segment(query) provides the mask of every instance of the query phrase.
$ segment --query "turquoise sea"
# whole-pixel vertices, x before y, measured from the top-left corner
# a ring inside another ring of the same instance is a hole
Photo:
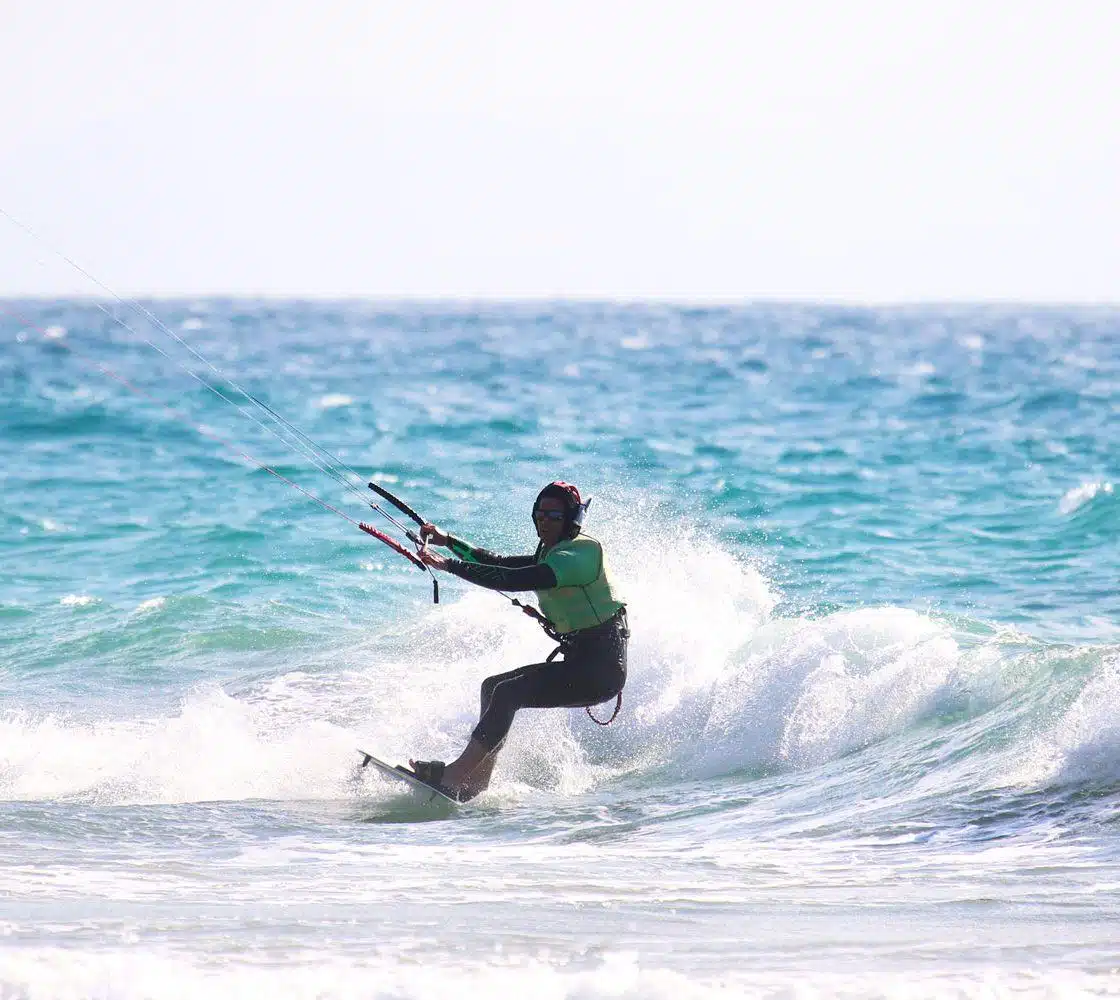
[[[721,308],[586,303],[452,304],[230,300],[124,302],[111,300],[0,301],[0,999],[411,998],[1047,997],[1120,995],[1120,458],[1120,309],[1022,306],[857,308],[779,304]],[[552,644],[501,597],[445,577],[435,606],[429,578],[351,522],[395,530],[364,503],[372,476],[445,528],[502,552],[532,551],[531,503],[542,484],[562,477],[594,497],[586,530],[603,541],[631,617],[630,673],[621,716],[603,730],[577,710],[519,714],[488,794],[461,808],[435,806],[357,769],[359,745],[391,759],[454,756],[472,728],[482,678],[543,657]],[[304,440],[276,427],[274,411],[353,472],[353,491],[315,465]],[[260,463],[338,509],[327,511]]]

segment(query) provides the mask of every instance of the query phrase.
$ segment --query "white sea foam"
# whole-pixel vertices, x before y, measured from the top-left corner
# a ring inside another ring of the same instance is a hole
[[[1120,721],[1115,708],[1120,701],[1120,656],[1113,656],[1098,665],[1086,682],[1080,693],[1051,730],[1038,740],[1032,753],[1028,754],[1018,780],[1022,782],[1041,783],[1049,782],[1082,784],[1100,781],[1115,783],[1120,772]]]
[[[76,607],[82,607],[97,603],[99,599],[90,595],[69,594],[60,599],[61,606]]]
[[[1061,499],[1059,503],[1059,512],[1065,515],[1071,514],[1085,504],[1100,494],[1111,494],[1114,489],[1112,482],[1089,482],[1069,490]]]
[[[959,649],[948,629],[915,612],[902,609],[882,608],[837,613],[818,620],[786,620],[760,630],[728,665],[714,693],[711,713],[696,751],[697,766],[702,773],[716,773],[743,767],[808,768],[907,729],[918,718],[940,709],[960,667]]]
[[[937,369],[932,363],[922,360],[903,368],[899,374],[905,376],[915,376],[922,377],[936,374]]]
[[[317,405],[322,409],[330,409],[351,406],[354,400],[351,396],[343,394],[327,394],[320,397]]]
[[[629,350],[647,350],[651,345],[651,341],[648,334],[644,331],[637,334],[621,338],[619,343],[622,348]]]
[[[162,609],[166,603],[166,597],[157,597],[144,601],[135,608],[135,613],[143,613]]]
[[[858,968],[823,971],[808,959],[796,968],[734,967],[715,972],[686,974],[660,964],[642,963],[633,954],[609,952],[596,962],[568,963],[543,957],[523,958],[496,953],[490,961],[461,961],[454,965],[435,947],[426,961],[406,961],[371,947],[367,956],[304,954],[250,960],[239,955],[205,954],[193,959],[166,949],[130,949],[130,931],[121,930],[118,942],[103,948],[7,947],[0,977],[0,996],[34,1000],[143,1000],[152,996],[167,1000],[439,1000],[452,996],[472,1000],[496,996],[535,997],[541,1000],[698,1000],[742,995],[768,1000],[839,998],[843,1000],[906,1000],[934,996],[969,998],[1072,998],[1111,995],[1115,985],[1113,973],[989,964],[980,969],[908,969]]]
[[[78,719],[53,715],[11,714],[0,721],[0,797],[9,800],[51,799],[76,795],[103,804],[156,803],[257,798],[336,798],[346,795],[344,762],[355,758],[353,734],[317,716],[296,720],[212,688],[188,696],[177,715],[126,719]]]

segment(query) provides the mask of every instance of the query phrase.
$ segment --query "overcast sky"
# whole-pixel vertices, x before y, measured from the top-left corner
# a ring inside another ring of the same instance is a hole
[[[120,294],[366,295],[400,297],[578,297],[707,300],[992,300],[1120,302],[1120,2],[696,2],[300,2],[236,0],[5,3],[0,34],[0,206]],[[0,216],[0,295],[94,293],[99,289]]]

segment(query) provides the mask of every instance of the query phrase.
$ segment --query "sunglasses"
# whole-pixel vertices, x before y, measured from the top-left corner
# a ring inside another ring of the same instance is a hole
[[[565,520],[567,514],[563,511],[535,509],[533,512],[533,518],[540,520],[546,520],[559,522]]]

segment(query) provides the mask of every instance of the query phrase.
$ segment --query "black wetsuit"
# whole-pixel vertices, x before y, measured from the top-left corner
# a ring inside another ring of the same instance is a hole
[[[511,671],[486,678],[481,685],[480,718],[471,736],[490,749],[496,749],[505,740],[515,715],[520,708],[587,707],[618,697],[626,682],[628,630],[624,608],[602,624],[561,635],[559,652],[563,658],[530,664]],[[490,589],[505,591],[545,590],[558,586],[553,568],[537,561],[537,556],[500,556],[452,539],[451,550],[468,555],[472,561],[448,560],[447,570],[463,579]]]

